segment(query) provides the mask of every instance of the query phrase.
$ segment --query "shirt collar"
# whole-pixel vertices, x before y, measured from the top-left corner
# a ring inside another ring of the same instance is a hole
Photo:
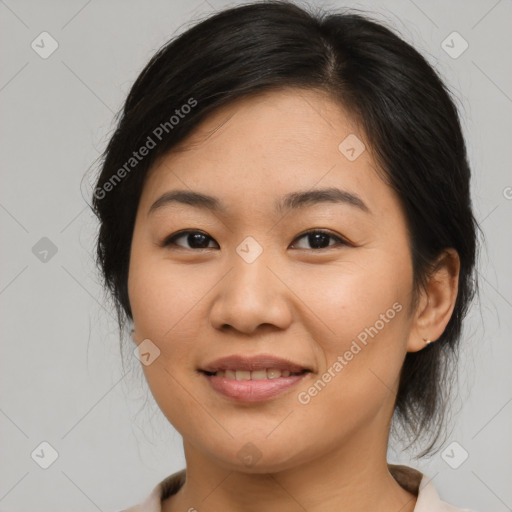
[[[417,470],[408,466],[388,464],[389,471],[398,483],[406,490],[417,496],[417,501],[413,512],[472,512],[467,509],[461,509],[451,506],[440,499],[431,479]],[[167,477],[158,484],[152,491],[145,501],[122,512],[161,512],[161,502],[176,493],[181,488],[185,481],[186,475],[186,470],[181,470]]]

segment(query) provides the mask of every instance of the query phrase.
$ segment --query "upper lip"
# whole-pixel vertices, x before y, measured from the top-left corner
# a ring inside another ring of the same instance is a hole
[[[258,356],[236,355],[221,358],[209,363],[200,369],[205,372],[213,373],[218,371],[231,370],[253,371],[267,369],[277,369],[283,371],[287,370],[293,373],[299,373],[303,371],[311,371],[307,367],[289,360],[277,357],[272,355],[263,354]]]

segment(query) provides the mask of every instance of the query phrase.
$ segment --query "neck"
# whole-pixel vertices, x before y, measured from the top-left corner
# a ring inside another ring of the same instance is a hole
[[[291,510],[314,512],[346,511],[355,512],[366,512],[370,509],[386,512],[413,512],[417,498],[398,484],[389,472],[386,460],[386,440],[380,443],[370,436],[366,443],[352,442],[336,451],[331,451],[305,463],[286,469],[261,473],[249,473],[227,469],[185,443],[187,470],[186,482],[177,494],[164,501],[162,512],[193,511],[207,512],[222,510],[226,512],[248,512],[264,510],[268,512]]]

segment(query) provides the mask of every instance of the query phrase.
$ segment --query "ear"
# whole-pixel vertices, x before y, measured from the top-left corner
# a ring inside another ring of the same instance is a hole
[[[417,308],[415,312],[407,346],[407,352],[417,352],[426,346],[425,339],[436,341],[443,333],[451,317],[457,299],[460,264],[459,255],[454,249],[450,248],[443,251],[436,261],[433,271],[428,279],[427,285],[421,290]]]

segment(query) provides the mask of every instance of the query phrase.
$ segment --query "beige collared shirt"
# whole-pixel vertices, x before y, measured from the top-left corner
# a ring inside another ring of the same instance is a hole
[[[413,512],[472,512],[471,510],[457,508],[441,500],[430,479],[415,469],[406,466],[389,464],[388,466],[391,474],[403,488],[417,496],[417,501]],[[163,500],[176,493],[181,487],[185,481],[185,469],[167,477],[157,485],[143,502],[121,512],[162,512],[161,504]]]

